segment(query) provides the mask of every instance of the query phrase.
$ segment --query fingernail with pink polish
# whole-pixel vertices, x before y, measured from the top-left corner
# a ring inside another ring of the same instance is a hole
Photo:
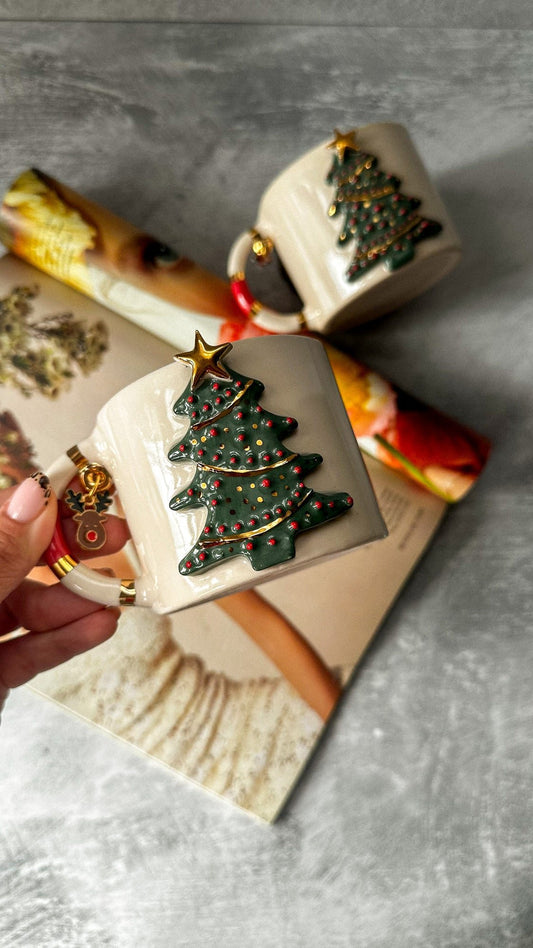
[[[20,523],[30,523],[40,515],[48,504],[51,493],[50,481],[45,473],[37,472],[29,477],[19,485],[9,501],[7,508],[7,514],[9,518]]]

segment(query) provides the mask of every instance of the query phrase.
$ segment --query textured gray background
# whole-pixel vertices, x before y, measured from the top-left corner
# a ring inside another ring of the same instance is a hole
[[[456,273],[408,308],[343,337],[359,356],[431,403],[491,436],[496,446],[485,476],[468,499],[450,512],[442,530],[372,646],[283,818],[272,829],[255,823],[24,690],[11,695],[1,728],[0,807],[0,944],[25,948],[215,946],[219,948],[525,948],[533,944],[531,645],[532,437],[532,144],[533,38],[530,3],[470,3],[288,3],[38,2],[0,2],[0,181],[2,190],[19,171],[33,163],[170,242],[221,275],[232,238],[252,221],[260,192],[278,169],[339,127],[392,118],[407,124],[462,236],[465,256]]]

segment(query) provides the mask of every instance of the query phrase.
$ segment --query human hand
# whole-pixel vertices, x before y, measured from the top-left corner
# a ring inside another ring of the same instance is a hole
[[[116,608],[107,608],[79,597],[59,584],[49,586],[25,578],[35,565],[50,542],[55,526],[58,503],[45,474],[37,473],[28,478],[15,488],[0,492],[0,709],[10,689],[25,683],[41,672],[54,667],[106,640],[114,633],[120,611]],[[127,538],[125,521],[109,516],[107,526],[108,541],[99,554],[113,552],[121,547]],[[75,553],[75,525],[65,512],[63,530]],[[6,640],[1,638],[21,627],[28,630],[26,634]]]

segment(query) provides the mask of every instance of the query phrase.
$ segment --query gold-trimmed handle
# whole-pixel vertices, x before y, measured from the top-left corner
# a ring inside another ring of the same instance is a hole
[[[257,230],[253,229],[239,235],[232,246],[228,258],[227,270],[230,283],[230,288],[237,305],[243,314],[259,327],[269,332],[280,334],[296,334],[308,328],[303,310],[285,314],[267,307],[255,299],[249,288],[245,274],[246,264],[250,251],[253,251],[258,261],[264,263],[268,262],[274,249],[274,242],[270,237],[260,234]]]
[[[60,581],[69,589],[84,598],[109,606],[137,605],[135,580],[106,576],[88,567],[72,555],[62,529],[59,511],[54,532],[50,545],[44,553],[44,560]],[[111,475],[101,464],[88,461],[76,444],[52,464],[48,473],[52,486],[58,497],[62,497],[69,482],[77,473],[84,484],[91,490],[93,484],[107,485],[104,489],[109,490],[113,485]]]

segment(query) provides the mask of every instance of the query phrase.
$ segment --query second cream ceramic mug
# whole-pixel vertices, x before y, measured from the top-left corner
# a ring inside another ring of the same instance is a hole
[[[273,336],[209,348],[198,334],[192,351],[175,356],[175,361],[124,388],[99,411],[94,432],[57,461],[48,473],[55,491],[61,497],[76,472],[83,478],[84,490],[69,489],[66,495],[88,549],[103,542],[105,515],[110,499],[105,478],[108,474],[119,495],[140,564],[140,576],[126,580],[101,575],[70,554],[59,526],[45,559],[65,585],[82,596],[103,603],[147,606],[159,613],[169,613],[239,590],[385,536],[387,532],[323,347],[313,338]]]
[[[227,269],[233,294],[241,310],[258,326],[272,332],[296,333],[304,328],[323,334],[370,320],[394,309],[428,289],[454,267],[460,257],[460,241],[447,212],[404,126],[394,123],[376,123],[343,133],[336,130],[334,139],[318,145],[280,173],[263,194],[253,229],[240,235],[231,247]],[[266,261],[273,246],[304,305],[299,313],[281,314],[258,302],[250,293],[244,269],[251,249],[258,260]]]

